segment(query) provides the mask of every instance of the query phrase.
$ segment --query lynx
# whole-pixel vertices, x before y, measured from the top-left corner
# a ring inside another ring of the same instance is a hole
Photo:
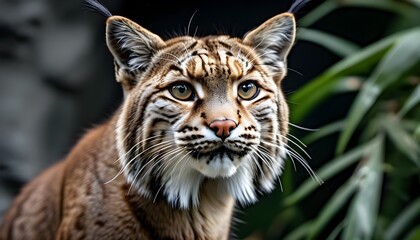
[[[233,210],[236,203],[246,205],[256,202],[258,194],[272,191],[281,172],[287,152],[288,108],[281,87],[282,80],[287,72],[287,56],[294,42],[296,29],[294,15],[288,12],[275,16],[240,38],[223,35],[202,37],[182,36],[165,40],[130,20],[120,16],[113,16],[99,3],[93,0],[89,3],[107,15],[106,28],[106,43],[115,60],[116,79],[122,86],[125,98],[121,106],[109,120],[88,132],[79,142],[64,160],[53,166],[28,184],[21,192],[6,215],[0,231],[0,239],[225,239],[229,237]]]

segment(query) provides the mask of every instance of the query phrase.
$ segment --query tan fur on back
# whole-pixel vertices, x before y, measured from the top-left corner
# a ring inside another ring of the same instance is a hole
[[[164,41],[159,37],[126,18],[114,16],[107,19],[107,44],[115,59],[116,78],[123,86],[125,97],[123,104],[108,121],[88,132],[63,161],[52,167],[24,187],[5,217],[0,230],[0,239],[225,239],[229,237],[233,209],[236,202],[245,205],[256,202],[258,193],[272,191],[281,172],[286,152],[286,136],[288,129],[288,108],[281,90],[281,81],[287,73],[287,63],[286,58],[294,41],[295,27],[293,15],[286,13],[274,17],[240,39],[227,36],[210,36],[203,38],[184,36]]]

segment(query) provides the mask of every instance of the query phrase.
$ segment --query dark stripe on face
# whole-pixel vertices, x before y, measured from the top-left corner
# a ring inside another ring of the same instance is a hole
[[[167,73],[165,74],[166,76],[168,72],[171,71],[176,71],[180,73],[182,76],[183,74],[183,70],[179,67],[178,66],[173,64],[172,66],[171,64]]]
[[[160,118],[154,118],[152,121],[152,122],[149,128],[151,129],[149,130],[153,130],[154,127],[159,123],[163,122],[169,124],[171,123],[166,119]]]
[[[138,108],[131,107],[130,110],[126,116],[126,120],[124,124],[124,128],[123,132],[124,136],[124,145],[125,149],[127,152],[127,159],[131,159],[135,156],[137,149],[134,149],[130,150],[132,146],[134,146],[137,138],[135,129],[136,131],[137,124],[134,124],[135,120],[137,117],[137,113],[136,109]],[[136,106],[139,105],[139,99],[137,99],[131,104]]]
[[[269,97],[271,96],[266,95],[268,96],[265,96],[259,99],[252,103],[255,105],[265,101],[272,98]]]
[[[207,77],[209,74],[206,69],[205,66],[205,62],[202,57],[201,55],[198,55],[201,61],[202,72],[203,70],[205,72],[205,76],[203,77]]]
[[[184,133],[188,131],[193,131],[194,129],[194,127],[190,126],[186,125],[188,126],[183,126],[182,128],[177,131],[180,132]]]
[[[188,141],[200,139],[204,138],[204,136],[202,135],[197,134],[193,134],[182,138],[178,138],[178,140],[184,141]]]
[[[180,114],[176,113],[165,113],[162,108],[161,111],[156,110],[152,110],[153,113],[154,111],[154,113],[165,117],[171,119],[176,117]],[[167,110],[166,112],[168,112]]]
[[[254,135],[250,134],[242,134],[238,136],[245,139],[257,139],[258,137]]]
[[[125,116],[129,120],[127,120],[125,128],[126,128],[125,137],[129,135],[130,137],[126,139],[126,141],[125,150],[128,151],[133,146],[137,143],[134,142],[137,140],[137,134],[143,125],[144,119],[145,118],[144,114],[150,100],[156,93],[160,92],[160,90],[158,90],[151,92],[144,100],[141,104],[138,100],[134,102],[134,106],[130,105],[131,110],[130,114]],[[133,114],[138,112],[136,110],[139,106],[140,109],[139,114]]]
[[[227,49],[229,50],[233,47],[231,45],[223,41],[219,40],[218,43]]]
[[[195,41],[195,42],[191,44],[191,45],[187,47],[188,52],[189,51],[193,50],[193,49],[198,43],[198,41]]]
[[[255,117],[261,119],[266,118],[270,115],[273,114],[274,111],[270,111],[272,112],[259,113],[255,114]]]
[[[266,91],[273,94],[275,93],[275,91],[269,88],[266,88],[262,86],[260,87],[262,88]]]
[[[166,96],[162,96],[164,95],[158,97],[160,98],[173,103],[177,105],[182,105],[180,103],[173,99]]]

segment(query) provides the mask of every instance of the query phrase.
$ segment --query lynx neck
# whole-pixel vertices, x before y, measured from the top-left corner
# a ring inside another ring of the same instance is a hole
[[[129,192],[130,185],[122,175],[113,182],[115,187],[122,189],[121,193],[124,194],[128,206],[137,222],[150,233],[150,239],[228,239],[234,205],[234,200],[229,194],[219,188],[219,181],[223,181],[223,179],[208,179],[204,180],[200,188],[200,202],[198,206],[187,209],[179,209],[170,205],[163,199],[153,199],[142,196],[132,188]],[[115,126],[115,120],[112,120],[107,128],[108,135]],[[108,146],[102,151],[108,151],[113,148],[116,156],[116,148]],[[118,174],[119,168],[113,168],[114,174]],[[104,163],[108,166],[113,163]]]

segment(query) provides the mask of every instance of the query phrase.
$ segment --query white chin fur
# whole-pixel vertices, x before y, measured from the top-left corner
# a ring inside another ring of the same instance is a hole
[[[225,177],[229,177],[235,174],[237,170],[237,166],[235,166],[234,162],[228,158],[226,157],[221,158],[223,159],[216,159],[208,163],[205,161],[197,161],[193,166],[194,168],[206,177],[211,178]]]

